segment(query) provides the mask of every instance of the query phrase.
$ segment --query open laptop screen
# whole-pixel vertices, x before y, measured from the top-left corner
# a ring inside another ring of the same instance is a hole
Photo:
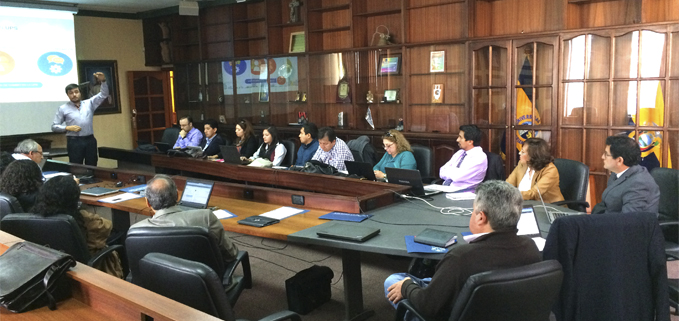
[[[214,183],[206,181],[201,181],[187,180],[182,196],[181,201],[181,205],[197,208],[206,208],[209,200]]]
[[[533,206],[527,205],[522,208],[521,216],[517,225],[518,232],[517,235],[522,235],[532,237],[537,237],[541,236],[535,212]]]

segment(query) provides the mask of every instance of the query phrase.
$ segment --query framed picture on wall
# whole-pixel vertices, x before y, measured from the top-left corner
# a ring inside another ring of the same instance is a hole
[[[430,54],[430,72],[434,73],[435,72],[445,72],[445,51],[432,51]]]
[[[401,73],[401,54],[396,54],[388,55],[380,55],[378,68],[377,73],[379,76],[390,75],[397,75]]]
[[[81,99],[84,100],[95,97],[101,90],[101,84],[93,74],[101,72],[105,75],[107,84],[109,89],[109,95],[99,106],[95,111],[95,115],[121,113],[120,95],[119,88],[117,70],[117,61],[113,60],[99,60],[95,61],[81,60],[78,63],[79,82],[81,93]]]

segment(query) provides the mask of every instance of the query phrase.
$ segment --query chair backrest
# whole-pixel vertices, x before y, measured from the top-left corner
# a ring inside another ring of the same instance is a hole
[[[519,320],[524,321],[537,320],[548,320],[551,308],[555,302],[559,292],[563,276],[561,265],[555,259],[536,263],[526,266],[480,273],[470,276],[459,294],[451,313],[450,320]]]
[[[484,176],[484,181],[493,180],[505,180],[506,178],[505,173],[504,162],[501,156],[497,154],[492,152],[484,151],[487,157],[488,165],[485,177]]]
[[[432,151],[429,147],[418,145],[411,145],[412,152],[416,161],[417,168],[420,172],[423,182],[430,183],[434,179],[433,172],[433,155]]]
[[[544,260],[557,259],[563,267],[564,278],[559,297],[552,310],[558,320],[566,321],[595,320],[669,320],[669,304],[666,260],[663,237],[658,222],[656,213],[629,212],[589,215],[571,215],[558,218],[552,223],[543,251]]]
[[[139,262],[146,254],[154,252],[163,253],[185,259],[200,262],[205,264],[215,271],[219,275],[223,275],[226,268],[218,245],[214,239],[210,236],[207,228],[203,227],[138,227],[129,229],[127,235],[125,242],[125,247],[133,283],[137,284],[139,280],[137,276],[139,272]]]
[[[24,212],[21,205],[15,197],[6,193],[0,192],[0,221],[6,214],[19,213]]]
[[[173,146],[176,142],[179,135],[180,129],[181,128],[175,127],[169,127],[164,130],[163,135],[161,139],[162,142],[171,145],[169,146]]]
[[[559,185],[561,193],[566,201],[581,201],[585,203],[589,179],[589,167],[582,163],[574,160],[558,158],[554,160],[554,164],[558,171],[559,175]],[[571,209],[579,211],[584,211],[584,207],[577,205],[568,205]]]
[[[355,161],[370,163],[373,167],[377,162],[377,157],[375,148],[370,144],[370,139],[367,135],[362,135],[355,139],[347,142],[346,141],[347,145],[351,151]]]
[[[1,230],[14,235],[27,241],[46,246],[69,254],[79,262],[87,264],[91,256],[88,250],[85,237],[72,216],[63,214],[44,217],[40,215],[27,213],[7,214],[0,224]]]
[[[281,166],[289,167],[295,164],[296,153],[295,148],[295,144],[293,141],[289,140],[283,140],[279,141],[284,145],[286,149],[286,153],[285,157],[280,165]]]
[[[140,286],[154,292],[191,307],[224,320],[234,320],[235,318],[219,276],[208,266],[202,263],[188,260],[161,253],[149,253],[139,260],[139,268]]]
[[[660,193],[660,197],[658,210],[659,214],[659,220],[670,221],[677,221],[679,218],[679,198],[676,196],[679,195],[679,169],[662,168],[658,167],[651,170],[651,175],[659,187]]]

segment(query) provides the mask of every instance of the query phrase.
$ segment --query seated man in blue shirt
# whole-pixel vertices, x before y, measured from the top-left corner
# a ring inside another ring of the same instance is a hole
[[[183,116],[179,121],[181,129],[180,133],[174,146],[172,147],[175,149],[182,149],[186,148],[190,146],[200,146],[201,141],[203,137],[201,131],[193,126],[192,118],[189,116]]]
[[[318,129],[314,123],[310,123],[310,122],[302,126],[300,130],[299,138],[301,143],[300,147],[297,153],[296,166],[304,166],[307,161],[311,160],[319,146],[318,139]]]

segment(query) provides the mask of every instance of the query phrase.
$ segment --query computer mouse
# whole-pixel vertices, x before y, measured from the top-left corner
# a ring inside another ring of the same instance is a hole
[[[124,183],[122,181],[118,181],[115,185],[117,187],[123,187]]]

